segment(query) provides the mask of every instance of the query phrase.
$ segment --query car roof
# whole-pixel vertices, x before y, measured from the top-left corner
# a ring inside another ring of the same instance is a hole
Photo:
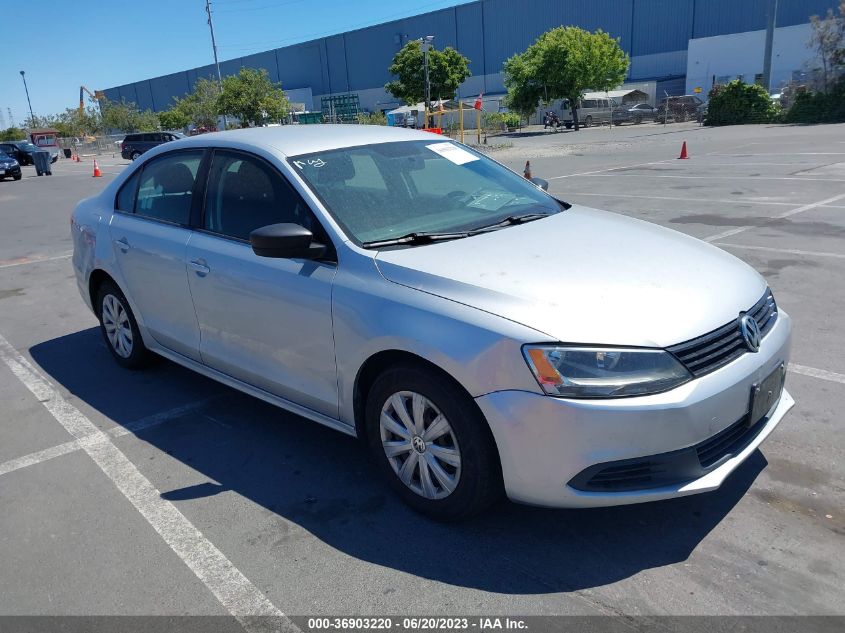
[[[168,147],[191,147],[240,146],[244,148],[258,148],[270,151],[277,151],[290,156],[377,143],[422,140],[434,142],[450,139],[437,136],[431,133],[387,126],[342,124],[303,124],[275,127],[258,127],[203,134],[168,143]]]

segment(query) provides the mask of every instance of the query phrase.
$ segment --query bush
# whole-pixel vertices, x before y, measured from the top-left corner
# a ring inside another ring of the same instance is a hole
[[[828,123],[845,122],[845,80],[838,83],[830,93],[816,92],[802,92],[796,95],[795,102],[784,117],[786,123]]]
[[[521,122],[521,118],[519,114],[514,112],[500,112],[498,113],[485,113],[483,116],[485,128],[502,129],[510,129],[519,127]]]
[[[779,108],[771,99],[765,88],[756,84],[746,84],[740,80],[734,80],[726,85],[716,86],[710,91],[706,124],[714,126],[733,125],[751,123],[768,123],[776,120],[779,114]]]
[[[387,125],[386,115],[380,111],[369,113],[363,112],[359,113],[359,123],[369,125]]]

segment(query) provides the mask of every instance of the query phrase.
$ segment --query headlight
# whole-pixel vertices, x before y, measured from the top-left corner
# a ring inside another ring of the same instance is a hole
[[[667,352],[660,350],[613,348],[545,346],[524,346],[523,350],[526,360],[540,385],[548,395],[576,398],[607,398],[653,394],[674,388],[690,380],[692,376],[680,362]]]

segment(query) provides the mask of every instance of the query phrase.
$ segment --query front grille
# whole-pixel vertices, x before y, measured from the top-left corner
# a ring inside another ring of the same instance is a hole
[[[746,417],[725,429],[716,435],[695,446],[702,468],[708,469],[736,455],[752,441],[769,419],[765,417],[749,428]]]
[[[699,337],[666,349],[681,361],[696,378],[711,372],[727,364],[746,353],[748,349],[742,336],[738,319]],[[767,289],[762,298],[746,312],[739,315],[740,319],[745,314],[749,314],[757,323],[763,337],[771,330],[777,318],[777,307],[770,289]]]

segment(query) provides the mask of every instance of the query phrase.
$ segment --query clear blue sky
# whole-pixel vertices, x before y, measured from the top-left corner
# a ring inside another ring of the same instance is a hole
[[[213,62],[209,31],[205,17],[204,0],[39,0],[35,2],[14,1],[4,7],[2,31],[4,35],[3,59],[0,63],[0,121],[9,127],[8,107],[19,126],[29,114],[20,69],[25,71],[34,113],[38,115],[56,113],[78,105],[79,86],[84,85],[92,91],[204,65]],[[212,6],[215,29],[221,61],[314,38],[465,3],[470,0],[300,0],[213,0]]]

